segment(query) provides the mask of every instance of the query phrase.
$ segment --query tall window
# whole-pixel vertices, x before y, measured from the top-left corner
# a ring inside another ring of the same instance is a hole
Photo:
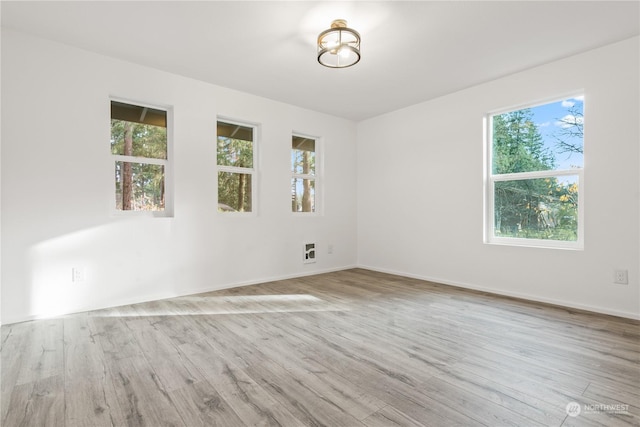
[[[254,126],[235,123],[226,120],[217,122],[217,154],[218,176],[218,212],[252,212],[254,207],[255,179],[255,152],[256,134]]]
[[[486,238],[487,242],[552,247],[581,248],[583,244],[583,199],[583,150],[584,100],[582,95],[555,102],[490,115],[487,138],[489,159],[487,186],[487,227]]]
[[[115,209],[121,211],[165,211],[165,177],[167,166],[167,112],[159,109],[113,101],[111,101],[111,152],[114,159],[115,169]]]
[[[316,212],[316,140],[310,137],[293,135],[292,140],[291,165],[292,169],[292,179],[291,184],[292,212]]]

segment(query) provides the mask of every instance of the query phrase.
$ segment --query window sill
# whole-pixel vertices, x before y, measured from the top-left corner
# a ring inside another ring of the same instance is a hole
[[[573,242],[552,240],[533,239],[513,238],[495,237],[485,241],[484,243],[490,245],[505,246],[550,249],[581,251],[584,250],[584,244],[580,241]]]

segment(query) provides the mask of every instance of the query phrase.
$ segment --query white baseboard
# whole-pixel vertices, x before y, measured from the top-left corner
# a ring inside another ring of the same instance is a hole
[[[472,284],[447,280],[444,279],[414,274],[364,265],[358,265],[358,268],[405,277],[462,288],[484,292],[492,294],[510,297],[549,304],[564,307],[625,318],[636,320],[640,320],[640,314],[601,307],[582,304],[577,304],[573,302],[548,298],[540,296],[517,292],[506,291],[501,289],[489,288]]]
[[[251,280],[230,283],[193,289],[189,289],[187,293],[164,293],[136,298],[131,298],[114,301],[107,305],[83,307],[67,313],[63,313],[56,316],[40,316],[34,315],[11,319],[4,319],[3,325],[47,318],[58,317],[83,312],[110,308],[191,295],[270,282],[297,278],[358,268],[431,282],[498,295],[511,297],[597,313],[632,319],[640,321],[640,314],[581,304],[554,299],[523,293],[506,291],[499,289],[489,288],[467,283],[453,281],[437,278],[364,265],[348,265],[337,267],[309,272],[295,273]]]

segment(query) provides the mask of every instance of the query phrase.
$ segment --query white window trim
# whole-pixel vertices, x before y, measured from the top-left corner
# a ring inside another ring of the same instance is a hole
[[[566,99],[584,95],[584,92],[574,92],[563,97],[553,98],[547,100],[494,111],[487,113],[483,119],[484,151],[484,216],[483,239],[486,244],[556,249],[579,250],[584,250],[584,213],[585,209],[584,192],[584,159],[582,168],[527,172],[493,175],[492,170],[493,160],[492,156],[493,134],[493,116],[509,112],[560,101]],[[560,177],[564,176],[578,176],[578,214],[577,241],[568,241],[506,237],[495,236],[494,204],[495,198],[494,190],[496,182],[528,179]]]
[[[258,181],[259,137],[260,127],[258,123],[234,119],[224,116],[217,116],[216,122],[222,122],[240,126],[252,128],[253,132],[252,150],[253,156],[253,168],[240,167],[220,165],[217,164],[217,140],[218,136],[216,131],[216,165],[215,169],[216,183],[215,189],[216,205],[216,215],[223,217],[254,217],[258,215]],[[251,189],[252,193],[251,208],[251,212],[222,212],[217,209],[219,203],[218,194],[219,185],[218,180],[219,172],[239,173],[251,175]]]
[[[112,155],[112,158],[117,161],[129,162],[136,163],[140,163],[158,165],[162,165],[166,167],[168,165],[168,161],[164,159],[149,158],[137,156],[116,155]]]
[[[291,179],[308,179],[314,181],[314,189],[315,193],[314,200],[314,204],[315,210],[312,212],[299,212],[290,210],[292,215],[296,217],[321,216],[324,204],[322,198],[322,188],[323,158],[323,139],[324,138],[301,132],[293,131],[291,134],[292,137],[298,137],[312,139],[315,141],[315,174],[300,174],[291,172]]]
[[[114,205],[114,192],[113,169],[111,174],[110,183],[112,189],[110,192],[112,201],[109,203],[111,216],[155,217],[160,218],[173,217],[174,213],[173,208],[174,193],[173,178],[173,163],[171,159],[173,158],[173,108],[167,105],[153,104],[115,96],[109,96],[109,103],[114,102],[124,103],[142,107],[146,107],[166,112],[167,128],[166,126],[167,138],[167,159],[159,159],[134,156],[116,155],[112,154],[109,147],[110,164],[112,169],[115,161],[160,165],[164,166],[165,206],[163,211],[118,210]],[[109,114],[110,119],[111,121],[111,114]]]

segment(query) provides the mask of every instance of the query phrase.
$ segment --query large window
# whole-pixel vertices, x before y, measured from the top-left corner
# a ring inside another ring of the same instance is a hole
[[[145,106],[135,105],[115,101],[111,101],[111,152],[114,160],[115,172],[115,210],[120,211],[147,211],[164,212],[166,204],[166,193],[165,189],[166,171],[168,166],[167,145],[167,111]]]
[[[291,188],[292,212],[316,212],[316,179],[317,175],[316,162],[316,139],[312,137],[293,135],[292,139],[291,166],[292,173]]]
[[[217,125],[217,154],[218,176],[218,212],[252,212],[254,208],[255,180],[255,172],[256,130],[254,126],[218,120]]]
[[[492,243],[569,248],[581,248],[583,244],[583,150],[584,100],[582,96],[575,96],[563,100],[490,115],[488,120],[487,215],[486,241]]]

